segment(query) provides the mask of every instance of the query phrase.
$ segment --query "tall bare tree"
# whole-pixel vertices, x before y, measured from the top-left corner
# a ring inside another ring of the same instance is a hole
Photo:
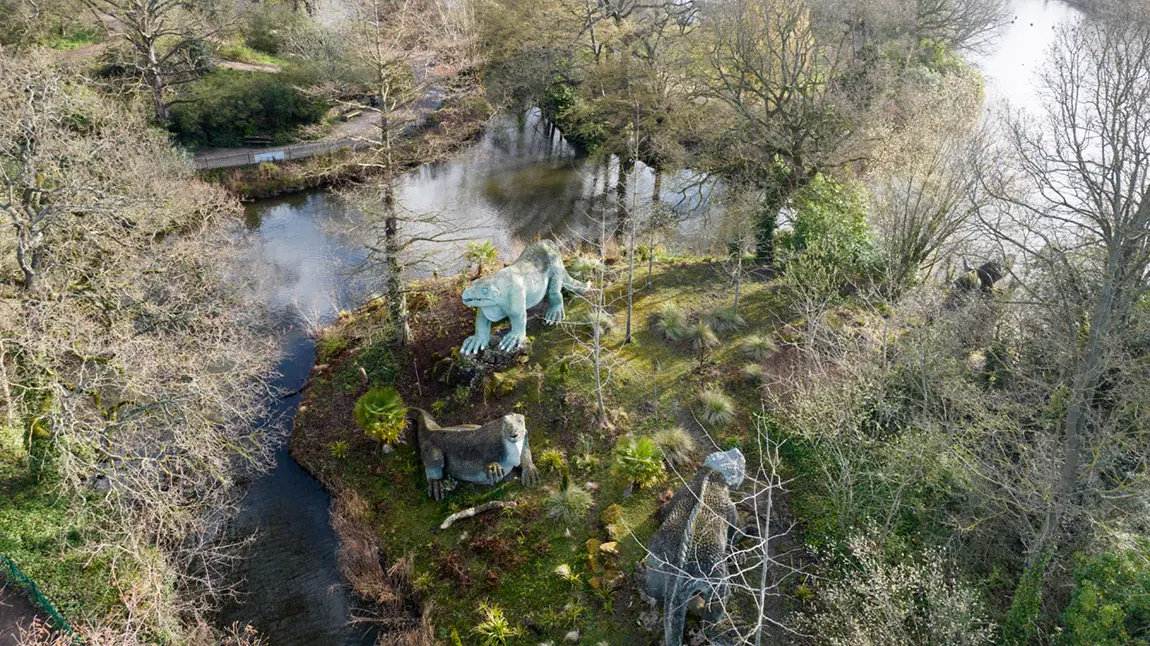
[[[1094,524],[1129,511],[1129,502],[1150,486],[1144,475],[1150,449],[1144,435],[1147,371],[1136,329],[1145,316],[1144,299],[1150,291],[1150,111],[1150,21],[1144,6],[1116,3],[1102,7],[1093,19],[1062,26],[1041,82],[1047,108],[1039,118],[1020,114],[1005,122],[1004,166],[987,168],[983,181],[998,206],[981,214],[986,230],[1022,261],[1014,275],[1025,297],[1020,325],[1026,335],[1039,341],[1028,378],[1044,385],[1059,403],[1050,442],[1036,440],[1032,452],[1032,496],[1003,495],[1028,528],[1023,537],[1029,566],[1042,562],[1043,556]],[[988,465],[986,473],[1008,493],[1024,488],[1011,469],[1003,473]]]
[[[19,419],[34,457],[46,459],[78,513],[90,513],[99,533],[88,545],[94,557],[111,563],[129,627],[141,634],[204,613],[226,588],[220,575],[233,555],[222,531],[237,502],[236,480],[246,471],[270,466],[269,429],[259,423],[275,356],[275,347],[258,332],[262,309],[232,269],[242,257],[231,227],[239,207],[220,190],[197,180],[187,159],[172,150],[166,134],[150,127],[140,114],[82,88],[83,79],[42,59],[19,59],[0,53],[0,207],[7,225],[0,229],[0,328],[4,328],[5,417]]]
[[[741,177],[761,187],[762,195],[756,230],[756,254],[761,261],[773,262],[773,238],[780,211],[797,191],[819,172],[844,163],[852,156],[847,142],[855,132],[855,116],[848,107],[847,95],[835,85],[847,64],[837,47],[817,33],[806,4],[779,0],[732,0],[703,13],[710,35],[703,94],[725,105],[733,112],[732,127],[722,136],[712,166],[722,174]]]
[[[152,101],[156,120],[163,123],[169,120],[171,107],[179,101],[172,96],[178,86],[194,81],[207,71],[207,61],[203,41],[217,31],[207,26],[192,0],[84,0],[96,15],[109,17],[110,30],[113,35],[120,34],[131,46],[136,55],[130,62]]]

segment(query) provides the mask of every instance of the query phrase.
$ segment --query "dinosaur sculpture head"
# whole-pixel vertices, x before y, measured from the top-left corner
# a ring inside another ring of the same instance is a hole
[[[518,443],[523,441],[527,435],[524,416],[518,413],[510,413],[502,416],[502,424],[501,433],[504,441],[512,443]]]
[[[498,274],[489,275],[472,281],[471,285],[462,292],[463,303],[468,306],[477,308],[504,305],[504,293],[498,284],[497,278]]]

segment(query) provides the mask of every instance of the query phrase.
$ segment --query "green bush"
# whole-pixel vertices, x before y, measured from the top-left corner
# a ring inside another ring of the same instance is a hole
[[[631,482],[642,488],[655,484],[661,481],[665,475],[665,470],[662,457],[662,452],[656,443],[649,437],[621,437],[617,445],[615,453],[617,470]]]
[[[881,273],[881,258],[876,249],[867,222],[867,214],[864,199],[853,186],[818,175],[811,183],[797,193],[794,202],[793,232],[782,241],[786,253],[785,270],[795,281],[811,283],[837,289],[846,284],[856,285],[876,279]]]
[[[1107,551],[1092,557],[1080,557],[1075,572],[1075,584],[1070,602],[1062,617],[1064,643],[1068,646],[1150,646],[1150,541],[1140,540],[1136,548]]]
[[[280,54],[283,48],[285,36],[295,29],[306,28],[308,20],[305,16],[293,11],[285,4],[269,4],[253,4],[247,10],[242,30],[245,44],[252,49],[271,55]]]
[[[353,412],[355,420],[369,437],[388,444],[397,442],[400,434],[405,428],[407,410],[401,397],[394,387],[388,386],[380,388],[373,388],[358,399]]]
[[[308,95],[295,87],[294,79],[285,73],[275,74],[218,70],[192,86],[184,98],[190,101],[173,106],[170,128],[179,142],[191,146],[241,146],[245,136],[267,136],[281,142],[288,141],[295,128],[320,121],[326,113],[327,105],[322,99]]]

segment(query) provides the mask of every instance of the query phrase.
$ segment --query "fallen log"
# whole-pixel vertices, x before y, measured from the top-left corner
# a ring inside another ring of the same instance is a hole
[[[449,516],[439,525],[438,529],[442,531],[448,529],[455,521],[473,517],[477,515],[494,509],[503,508],[513,508],[517,506],[516,501],[489,501],[489,502],[454,513]]]

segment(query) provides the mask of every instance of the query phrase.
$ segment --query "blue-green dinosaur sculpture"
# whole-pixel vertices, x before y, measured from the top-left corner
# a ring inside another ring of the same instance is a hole
[[[491,323],[510,318],[511,330],[500,340],[499,349],[505,351],[518,350],[526,340],[527,309],[536,305],[546,296],[551,306],[543,317],[545,322],[552,325],[561,322],[565,315],[561,289],[579,293],[588,289],[587,285],[573,279],[565,269],[562,256],[555,244],[549,241],[534,243],[522,252],[514,263],[488,276],[476,279],[461,293],[464,305],[477,308],[475,334],[466,338],[462,345],[462,354],[471,355],[489,347]]]

